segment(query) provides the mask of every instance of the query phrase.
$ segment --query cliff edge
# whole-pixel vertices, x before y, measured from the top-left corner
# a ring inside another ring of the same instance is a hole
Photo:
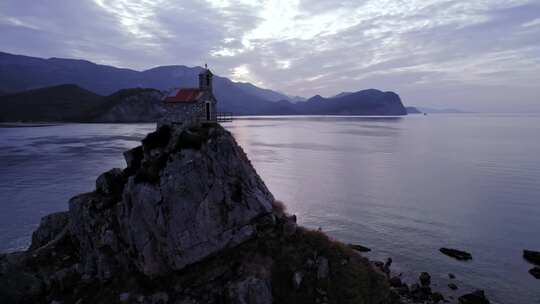
[[[78,195],[69,201],[69,211],[46,216],[33,235],[31,246],[27,251],[0,255],[0,297],[2,303],[260,303],[395,303],[384,273],[372,266],[368,260],[341,243],[331,240],[321,232],[296,226],[296,217],[285,213],[283,205],[276,201],[230,133],[217,124],[192,128],[163,126],[146,137],[139,146],[124,153],[127,164],[126,169],[112,169],[97,178],[95,191]]]

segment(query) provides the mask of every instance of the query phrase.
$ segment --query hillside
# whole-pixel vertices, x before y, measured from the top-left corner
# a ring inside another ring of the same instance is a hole
[[[407,114],[399,96],[392,92],[384,92],[372,89],[352,93],[340,94],[331,98],[324,98],[318,95],[311,98],[305,102],[296,104],[295,109],[300,113],[306,115],[396,115],[405,115]]]
[[[13,94],[0,96],[0,105],[3,109],[0,113],[0,122],[104,122],[156,122],[161,116],[164,110],[161,100],[162,94],[159,90],[138,88],[121,90],[108,96],[101,96],[74,85],[60,85]]]
[[[90,120],[93,122],[100,122],[115,123],[120,122],[124,123],[145,122],[156,122],[163,114],[165,110],[161,101],[163,95],[159,90],[151,89],[136,88],[134,89],[124,89],[114,93],[104,98],[103,103],[95,110],[96,115]]]
[[[2,109],[0,112],[0,121],[82,121],[87,120],[95,114],[95,110],[103,105],[104,100],[102,96],[96,94],[75,85],[61,85],[2,96],[0,98],[0,105]]]

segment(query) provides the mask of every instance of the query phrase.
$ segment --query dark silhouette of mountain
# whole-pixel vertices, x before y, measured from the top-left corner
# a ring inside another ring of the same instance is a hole
[[[27,91],[9,95],[0,96],[0,105],[2,110],[0,112],[0,121],[85,121],[94,115],[97,108],[103,105],[104,100],[102,96],[81,88],[75,85],[68,84]]]
[[[0,52],[0,90],[7,94],[69,83],[75,84],[85,90],[102,95],[109,95],[121,89],[134,88],[153,88],[159,90],[165,90],[175,87],[197,87],[198,75],[203,68],[177,65],[156,67],[142,72],[96,64],[83,60],[53,58],[45,59],[5,53]],[[259,88],[251,84],[234,82],[224,77],[214,76],[214,92],[218,100],[218,110],[239,115],[289,115],[293,114],[372,115],[407,115],[397,93],[368,90],[352,93],[343,93],[332,98],[313,97],[306,101],[293,103],[303,99],[299,97],[291,97],[275,91]],[[77,106],[76,94],[69,98],[63,90],[53,89],[45,98],[41,97],[37,102],[44,106],[48,100],[63,98],[64,102],[71,101],[73,107]],[[12,118],[3,113],[2,119],[16,121],[25,110],[16,108],[13,100],[10,104],[15,112],[19,113]],[[74,118],[70,111],[67,116],[51,116],[53,112],[43,116],[44,120],[51,118]],[[121,109],[128,110],[125,108],[137,103],[124,103]],[[51,109],[56,107],[55,101],[51,101]],[[99,102],[107,102],[107,99],[100,99]],[[88,102],[83,98],[79,103]],[[151,109],[154,105],[147,104]],[[35,119],[40,116],[30,116]],[[29,96],[36,93],[32,91]]]
[[[155,122],[165,110],[161,101],[162,94],[159,90],[139,88],[121,90],[108,96],[101,96],[75,85],[64,85],[49,87],[12,94],[0,96],[0,104],[2,108],[0,115],[0,121],[40,122]]]
[[[398,95],[392,92],[384,92],[374,89],[369,89],[352,93],[342,94],[338,96],[330,98],[324,98],[319,95],[313,97],[304,102],[295,104],[295,108],[300,113],[306,115],[407,115],[406,111]]]

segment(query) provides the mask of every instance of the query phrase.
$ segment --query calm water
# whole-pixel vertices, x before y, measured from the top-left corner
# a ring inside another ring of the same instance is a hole
[[[410,281],[422,271],[431,272],[436,287],[449,295],[460,295],[473,288],[484,288],[493,303],[540,303],[540,282],[526,272],[532,267],[521,258],[523,248],[540,250],[540,116],[511,115],[431,115],[400,118],[314,117],[243,118],[227,125],[244,149],[274,195],[286,203],[290,212],[297,214],[301,225],[322,229],[338,239],[363,244],[373,249],[370,257],[378,259],[394,258],[393,270],[404,274]],[[0,128],[0,251],[20,249],[28,245],[31,232],[37,225],[40,217],[54,211],[66,210],[68,198],[78,193],[92,190],[97,174],[110,168],[124,166],[121,152],[135,145],[148,132],[154,129],[154,125],[95,125],[72,124],[44,127]],[[473,262],[458,262],[439,253],[438,248],[443,246],[464,249],[473,254]],[[450,292],[447,287],[449,271],[457,275],[458,292]]]

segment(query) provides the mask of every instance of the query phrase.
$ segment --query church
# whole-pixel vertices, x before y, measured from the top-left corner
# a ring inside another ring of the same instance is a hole
[[[217,122],[217,115],[216,108],[217,100],[213,95],[212,81],[213,75],[206,65],[199,75],[199,88],[182,88],[174,89],[165,96],[164,101],[166,112],[159,124],[172,124],[195,125],[202,123],[208,123]]]

